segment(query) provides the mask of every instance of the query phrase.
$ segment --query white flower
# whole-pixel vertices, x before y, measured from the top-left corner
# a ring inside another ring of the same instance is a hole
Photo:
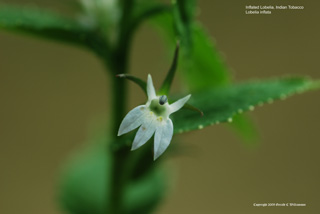
[[[153,135],[155,132],[154,143],[154,161],[166,150],[169,145],[173,135],[173,124],[169,116],[173,113],[181,109],[191,96],[191,94],[177,101],[170,105],[167,101],[167,97],[165,95],[157,96],[153,85],[152,79],[150,74],[148,74],[147,88],[148,102],[144,105],[137,106],[126,115],[121,124],[118,132],[118,136],[122,135],[131,131],[136,128],[140,127],[134,139],[132,146],[132,151],[140,147],[146,143]]]

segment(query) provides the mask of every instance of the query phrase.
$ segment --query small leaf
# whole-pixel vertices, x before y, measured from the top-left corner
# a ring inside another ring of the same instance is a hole
[[[183,109],[188,109],[199,113],[201,117],[205,114],[199,109],[187,103],[183,106]]]
[[[147,95],[146,87],[147,89],[147,83],[141,79],[132,75],[126,74],[119,74],[117,75],[116,76],[116,77],[123,78],[125,78],[133,82],[139,86],[144,92]]]
[[[204,113],[204,117],[199,117],[199,115],[194,112],[182,110],[173,115],[175,129],[175,133],[180,133],[193,130],[200,129],[207,126],[225,122],[232,122],[232,118],[236,115],[249,110],[253,110],[255,106],[269,103],[277,99],[283,99],[294,94],[304,92],[313,89],[319,88],[319,81],[315,81],[305,78],[280,78],[282,79],[277,79],[262,81],[254,81],[205,91],[193,94],[190,103],[199,107]]]
[[[169,94],[170,89],[175,75],[175,73],[177,69],[179,53],[180,42],[178,41],[176,45],[176,47],[172,64],[162,85],[160,90],[159,91],[160,94]]]

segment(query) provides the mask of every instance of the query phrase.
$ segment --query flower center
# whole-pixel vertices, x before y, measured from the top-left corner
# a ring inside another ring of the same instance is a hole
[[[149,107],[149,109],[153,112],[158,116],[165,116],[165,115],[167,111],[166,105],[164,105],[165,103],[164,101],[162,105],[161,102],[162,104],[161,97],[158,99],[153,99],[150,104]]]

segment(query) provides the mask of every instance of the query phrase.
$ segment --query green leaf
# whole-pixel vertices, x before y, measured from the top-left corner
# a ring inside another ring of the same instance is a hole
[[[181,44],[182,58],[180,63],[182,72],[181,73],[185,79],[189,88],[193,91],[196,90],[200,90],[225,85],[230,82],[230,76],[226,65],[215,46],[211,38],[204,29],[199,22],[194,21],[196,5],[194,0],[178,0],[173,3],[173,12],[165,14],[162,14],[154,18],[155,23],[161,26],[164,35],[168,38],[171,43],[177,39],[181,40]]]
[[[110,176],[112,162],[110,153],[106,152],[105,147],[106,147],[105,142],[83,151],[72,158],[70,162],[65,166],[60,180],[59,187],[60,187],[59,200],[63,209],[72,214],[103,214],[107,213],[108,202],[110,201],[108,193],[108,186],[111,180]],[[166,177],[161,167],[155,168],[149,170],[126,185],[124,197],[123,206],[125,214],[150,213],[163,197],[166,189]]]
[[[180,133],[203,128],[204,127],[224,122],[231,122],[233,117],[238,114],[249,110],[253,110],[255,106],[260,106],[264,104],[273,102],[273,100],[282,99],[297,93],[301,93],[313,89],[317,89],[320,85],[320,81],[315,81],[305,78],[299,78],[289,77],[262,81],[255,81],[238,84],[205,91],[193,94],[190,104],[198,106],[203,112],[205,116],[201,117],[196,113],[189,111],[182,110],[173,115],[175,129],[175,133]]]
[[[222,86],[230,83],[230,76],[226,65],[216,48],[211,38],[199,23],[195,22],[190,26],[190,36],[192,40],[192,44],[191,48],[187,47],[183,39],[177,33],[174,20],[172,13],[164,13],[153,18],[152,21],[166,39],[169,44],[173,45],[177,39],[181,39],[181,48],[182,56],[179,63],[180,67],[180,73],[186,82],[186,84],[192,91]]]
[[[193,21],[195,14],[196,5],[196,1],[194,0],[177,0],[172,3],[175,4],[176,4],[178,9],[179,14],[181,22],[182,22],[187,26]]]
[[[32,35],[39,36],[45,38],[80,45],[85,45],[93,47],[97,46],[97,39],[92,37],[92,33],[87,29],[80,25],[74,20],[60,15],[52,12],[41,9],[17,6],[0,5],[0,28],[10,31],[21,33],[27,33]]]
[[[182,75],[186,80],[190,90],[194,91],[212,88],[215,87],[219,87],[230,83],[230,77],[228,69],[226,64],[223,60],[213,43],[210,36],[206,32],[202,26],[198,23],[194,23],[191,29],[192,35],[192,50],[189,52],[184,54],[184,57],[181,63],[183,71]]]
[[[178,0],[172,2],[173,12],[174,23],[175,29],[177,35],[181,41],[183,46],[184,46],[189,50],[190,50],[192,43],[191,26],[193,22],[194,5],[192,4],[193,0]]]
[[[116,77],[121,78],[125,78],[133,82],[139,86],[143,91],[147,96],[147,89],[146,91],[147,85],[147,83],[141,79],[132,75],[128,74],[119,74],[117,75],[116,76]]]
[[[154,23],[161,26],[160,30],[169,43],[173,43],[177,38],[182,39],[182,57],[180,61],[180,73],[191,91],[197,91],[227,85],[231,83],[227,66],[214,44],[210,36],[201,25],[200,23],[191,21],[190,17],[194,15],[192,11],[189,9],[182,15],[186,18],[177,18],[177,10],[175,10],[175,18],[173,18],[173,14],[168,13],[159,15],[153,19]],[[241,116],[241,118],[234,118],[234,123],[231,125],[240,136],[244,139],[246,143],[258,142],[256,140],[257,133],[254,132],[255,129],[249,117]],[[180,12],[184,7],[180,6]],[[185,17],[189,15],[189,19]]]
[[[178,63],[179,54],[180,42],[178,41],[176,45],[176,47],[173,60],[170,68],[162,85],[160,90],[159,91],[160,94],[166,94],[168,95],[176,72]]]
[[[180,61],[181,72],[180,73],[191,91],[197,91],[227,85],[231,83],[229,71],[227,66],[216,47],[211,37],[199,23],[192,20],[194,13],[189,5],[193,5],[194,1],[187,1],[186,5],[184,0],[183,0],[178,2],[179,10],[176,9],[173,14],[168,13],[166,14],[162,14],[154,18],[154,22],[158,25],[160,25],[165,38],[171,43],[177,38],[182,39],[182,58]],[[238,118],[234,118],[234,123],[231,125],[240,136],[244,139],[246,143],[251,143],[258,142],[255,140],[258,134],[253,131],[256,130],[251,122],[249,117],[242,116]]]
[[[230,124],[232,129],[233,128],[236,133],[243,139],[245,144],[248,146],[256,146],[259,141],[259,133],[254,123],[251,118],[247,115],[239,114],[238,114],[233,117],[233,120],[231,124]]]
[[[186,109],[200,113],[199,114],[199,116],[203,117],[202,116],[204,115],[202,111],[194,106],[191,105],[187,103],[183,106],[183,109]]]

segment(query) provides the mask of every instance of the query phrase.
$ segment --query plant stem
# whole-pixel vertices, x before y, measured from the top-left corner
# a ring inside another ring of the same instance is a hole
[[[126,112],[127,98],[127,85],[125,79],[119,78],[117,78],[114,74],[111,81],[112,83],[112,114],[111,116],[112,120],[111,129],[112,135],[115,139],[116,138],[119,126]],[[119,67],[121,68],[117,68],[117,72],[115,73],[125,73],[127,69],[125,68]],[[124,60],[119,60],[118,63],[125,63]]]
[[[107,208],[109,214],[122,214],[122,206],[124,187],[125,179],[123,175],[124,174],[123,169],[126,161],[127,153],[129,152],[127,147],[123,148],[115,149],[112,146],[112,158],[113,162],[112,165],[112,169],[110,173],[111,177],[111,183],[107,190],[110,195],[110,199],[109,203],[106,203],[108,207]],[[123,118],[126,112],[127,89],[127,85],[125,80],[120,78],[116,78],[115,75],[112,78],[112,89],[113,87],[112,96],[112,119],[111,136],[113,136],[112,144],[116,144],[119,140],[117,136],[118,129]],[[115,73],[126,73],[127,69],[127,57],[120,55],[116,55],[115,65],[113,68]]]
[[[133,7],[133,0],[122,0],[122,17],[119,26],[120,28],[118,41],[112,54],[111,65],[113,73],[112,80],[112,104],[112,123],[111,134],[114,138],[112,142],[113,144],[119,143],[120,139],[117,135],[118,129],[122,120],[124,117],[126,112],[127,96],[127,87],[126,80],[115,76],[117,74],[128,73],[128,69],[129,53],[131,45],[132,35],[129,29],[131,15],[131,11]],[[123,199],[127,177],[125,171],[127,159],[130,151],[128,147],[123,147],[112,150],[112,168],[110,172],[111,178],[111,182],[108,190],[107,190],[110,195],[110,201],[106,203],[107,207],[107,214],[123,214]]]

